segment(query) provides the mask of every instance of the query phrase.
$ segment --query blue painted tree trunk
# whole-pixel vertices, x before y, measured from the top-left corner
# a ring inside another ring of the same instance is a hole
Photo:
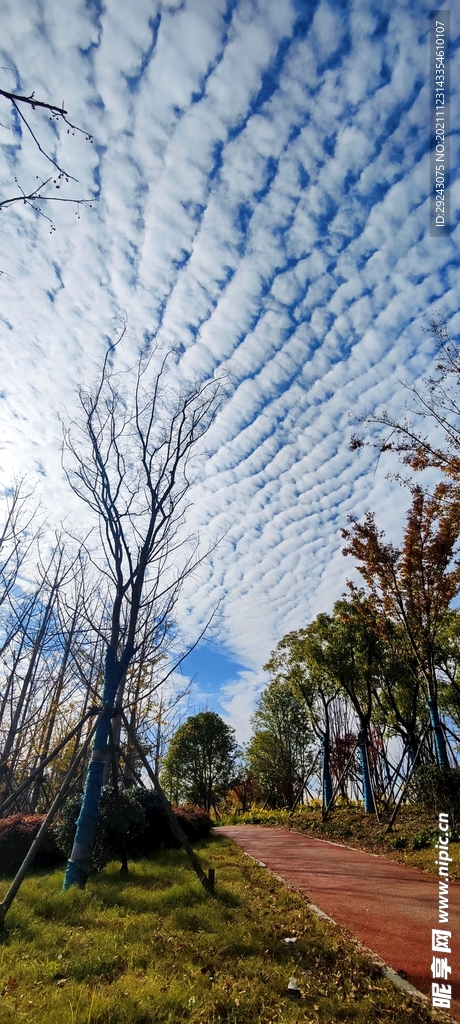
[[[323,738],[322,742],[323,748],[323,805],[324,809],[327,809],[332,799],[332,783],[330,771],[330,743],[329,732],[327,729],[323,734]]]
[[[364,809],[365,813],[375,813],[375,807],[371,784],[367,752],[367,728],[361,728],[359,735],[359,752],[361,764],[364,802]]]
[[[63,884],[63,891],[74,885],[84,888],[88,877],[98,816],[112,712],[114,707],[118,686],[130,662],[133,652],[133,647],[127,645],[120,660],[116,661],[116,650],[109,646],[106,653],[104,683],[103,704],[107,712],[101,716],[95,735],[91,761],[88,768],[82,804],[78,820],[73,848],[67,866]]]
[[[437,705],[434,699],[429,698],[427,704],[429,712],[430,722],[434,732],[435,746],[438,765],[442,766],[449,767],[449,763],[445,738],[443,730],[440,722]]]
[[[411,767],[415,764],[418,746],[413,735],[409,739],[409,759]]]

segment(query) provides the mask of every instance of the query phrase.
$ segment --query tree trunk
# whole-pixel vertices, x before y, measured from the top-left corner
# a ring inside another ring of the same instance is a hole
[[[323,804],[324,808],[327,808],[331,802],[333,789],[330,771],[330,737],[329,728],[326,728],[323,734],[322,744],[323,748]]]
[[[120,855],[121,865],[121,874],[128,874],[128,862],[125,838],[125,834],[123,828],[123,818],[121,808],[118,773],[118,762],[115,748],[113,723],[109,732],[110,758],[108,759],[111,763],[112,781],[114,792],[117,825],[119,832]],[[121,725],[121,715],[120,718],[120,727]]]
[[[78,820],[73,848],[68,862],[63,884],[63,891],[74,885],[84,888],[88,877],[96,827],[105,766],[107,755],[107,749],[112,713],[119,684],[130,662],[133,652],[133,645],[126,645],[121,660],[117,661],[114,647],[108,646],[106,655],[103,703],[106,710],[99,721],[95,737],[91,761],[88,770],[82,804]]]
[[[449,767],[449,763],[445,738],[441,723],[439,717],[437,704],[434,698],[429,698],[427,702],[431,725],[433,730],[437,761],[438,765],[442,766]]]
[[[375,807],[370,776],[367,752],[368,741],[367,730],[367,726],[361,725],[359,736],[359,744],[358,746],[361,765],[363,787],[364,807],[365,813],[375,813]]]
[[[408,734],[409,752],[409,756],[410,766],[414,765],[417,754],[418,749],[418,745],[416,737],[414,733]]]

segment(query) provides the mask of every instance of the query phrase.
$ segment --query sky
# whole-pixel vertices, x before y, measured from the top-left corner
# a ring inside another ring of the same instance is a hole
[[[59,412],[75,410],[75,384],[90,380],[113,335],[115,316],[126,315],[130,326],[122,357],[128,363],[146,338],[179,348],[179,379],[204,379],[228,372],[228,394],[214,425],[191,492],[187,524],[206,546],[224,537],[182,593],[177,620],[185,641],[192,644],[218,605],[210,630],[181,669],[194,680],[193,705],[219,710],[243,742],[250,736],[250,715],[267,678],[262,668],[281,637],[330,609],[355,571],[352,560],[343,557],[341,531],[350,512],[359,518],[370,508],[389,538],[399,541],[409,497],[370,451],[350,452],[353,418],[384,410],[400,417],[409,396],[403,383],[419,384],[435,363],[434,339],[424,331],[432,312],[442,309],[458,333],[459,247],[458,19],[451,17],[451,235],[440,239],[429,235],[429,4],[425,2],[314,2],[295,0],[113,0],[109,1],[3,0],[0,88],[66,106],[72,122],[90,134],[70,133],[36,109],[29,121],[42,147],[75,177],[48,194],[92,203],[40,202],[43,217],[22,202],[1,211],[0,304],[0,485],[27,472],[55,521],[77,513],[61,470]],[[30,190],[54,172],[7,101],[0,99],[0,186],[2,199]]]

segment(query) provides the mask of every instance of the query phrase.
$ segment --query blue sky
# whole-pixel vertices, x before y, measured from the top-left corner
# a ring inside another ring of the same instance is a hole
[[[57,231],[22,204],[2,213],[0,479],[6,485],[14,472],[36,475],[44,503],[56,520],[78,514],[61,475],[57,410],[73,408],[75,381],[90,379],[113,328],[113,316],[126,310],[131,332],[122,357],[129,362],[145,333],[181,347],[180,376],[203,378],[230,369],[231,391],[218,417],[192,493],[189,526],[206,545],[226,530],[225,538],[184,591],[178,617],[186,641],[192,642],[220,600],[211,631],[212,646],[201,644],[183,671],[197,677],[192,701],[221,709],[242,740],[248,737],[251,708],[266,679],[261,668],[281,636],[333,606],[354,566],[341,555],[341,530],[349,510],[360,517],[371,507],[391,538],[400,536],[408,494],[386,478],[387,465],[375,467],[369,451],[357,456],[349,451],[350,415],[386,409],[399,416],[408,397],[401,382],[417,382],[433,367],[434,341],[422,331],[431,312],[442,307],[459,330],[458,27],[452,16],[451,238],[429,238],[428,154],[429,3],[301,2],[294,0],[138,0],[98,3],[16,0],[3,4],[1,54],[1,85],[54,103],[64,100],[72,120],[93,134],[94,144],[66,134],[37,113],[33,121],[42,141],[79,180],[66,186],[66,196],[97,198],[91,209],[56,203],[51,211]],[[2,196],[7,196],[15,176],[27,190],[48,168],[5,104],[0,115],[0,172]]]

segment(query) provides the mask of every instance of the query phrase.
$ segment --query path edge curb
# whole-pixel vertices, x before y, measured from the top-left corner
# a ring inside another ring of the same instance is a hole
[[[381,969],[382,973],[386,978],[403,991],[417,999],[423,1001],[430,1009],[437,1020],[446,1022],[446,1024],[456,1024],[455,1018],[432,1006],[430,998],[415,987],[403,978],[392,968],[376,953],[355,937],[352,933],[345,929],[355,945],[363,954]],[[313,903],[309,902],[306,904],[313,912],[317,916],[327,921],[339,929],[344,930],[342,926]],[[272,872],[277,879],[285,885],[289,885],[281,876],[277,875]],[[290,885],[289,888],[295,888]]]
[[[255,862],[259,867],[263,868],[285,886],[300,896],[305,900],[307,908],[311,910],[319,918],[325,920],[339,930],[345,931],[357,949],[381,969],[383,975],[397,987],[409,995],[420,1000],[429,1007],[433,1015],[433,1019],[448,1024],[458,1024],[454,1017],[432,1006],[430,998],[403,978],[374,951],[357,939],[355,935],[310,901],[305,891],[301,890],[270,869],[265,862],[242,850],[243,854]]]
[[[398,987],[404,991],[421,999],[431,1006],[430,998],[416,988],[410,983],[403,978],[380,957],[372,950],[352,935],[353,943],[372,960],[376,964],[381,968],[383,974]],[[326,920],[338,928],[343,927],[331,917],[310,901],[307,906],[319,917]],[[281,876],[276,875],[277,878],[285,883]]]

